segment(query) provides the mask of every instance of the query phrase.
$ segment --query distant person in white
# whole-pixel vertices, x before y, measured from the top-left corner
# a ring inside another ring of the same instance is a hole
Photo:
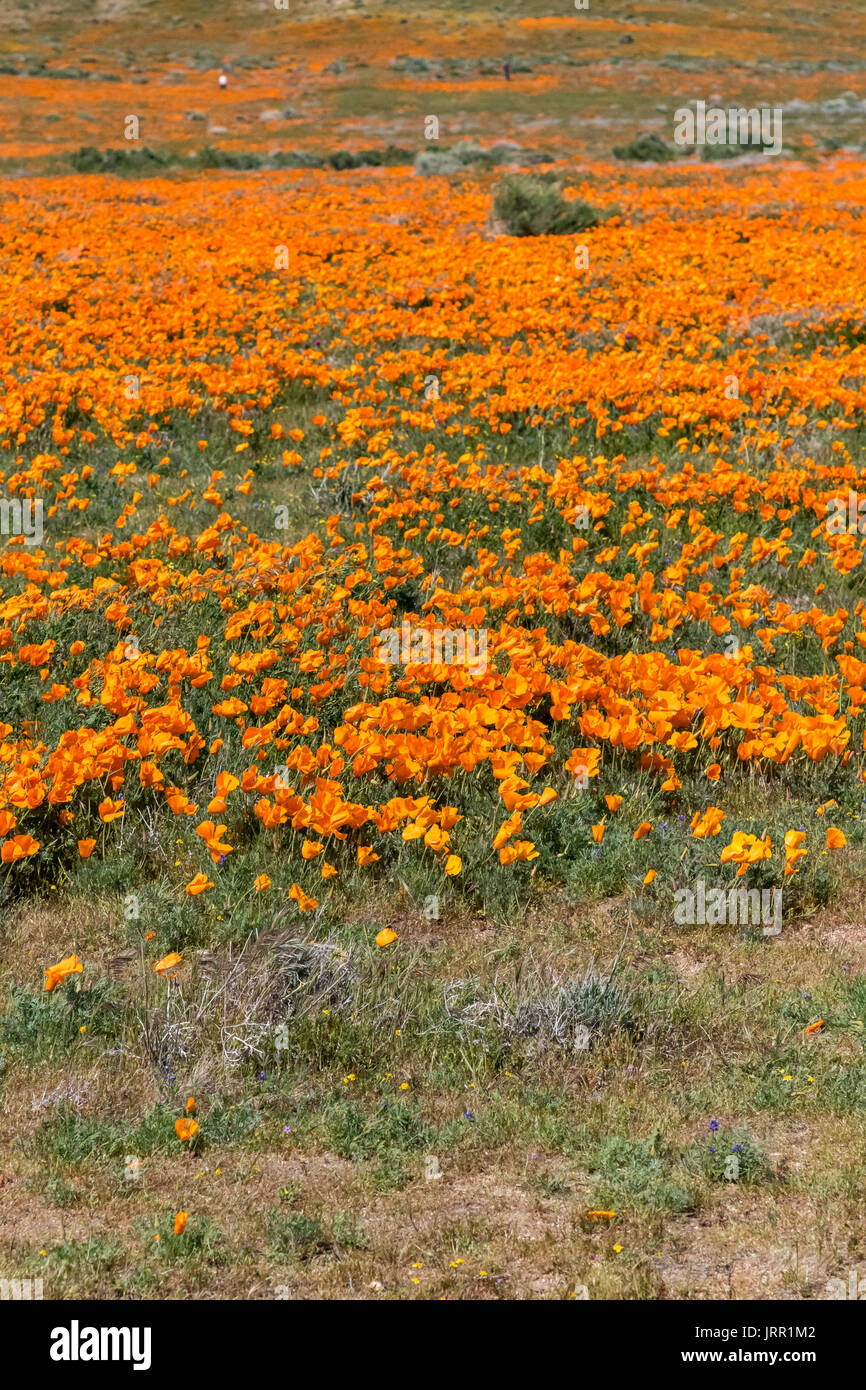
[[[228,81],[227,75],[221,72],[218,79],[220,89],[226,89]]]

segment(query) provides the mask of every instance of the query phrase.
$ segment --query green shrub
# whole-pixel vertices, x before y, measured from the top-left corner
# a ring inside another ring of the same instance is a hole
[[[650,1139],[634,1140],[618,1137],[609,1138],[600,1145],[596,1158],[601,1182],[593,1194],[593,1204],[604,1209],[630,1207],[645,1213],[685,1213],[693,1210],[696,1198],[685,1173],[680,1167],[676,1155],[657,1134]]]
[[[368,1248],[370,1243],[368,1235],[360,1225],[353,1213],[346,1211],[338,1211],[335,1215],[331,1224],[331,1238],[334,1246],[346,1250],[362,1250]]]
[[[658,134],[653,133],[639,135],[623,146],[614,147],[613,154],[617,159],[629,161],[654,162],[664,162],[675,158],[675,153]]]
[[[701,147],[700,157],[702,161],[726,160],[738,157],[747,152],[742,146],[727,143],[718,145],[705,145]]]
[[[772,1167],[766,1153],[746,1131],[740,1130],[735,1131],[719,1128],[708,1136],[706,1143],[694,1147],[686,1157],[690,1167],[695,1167],[706,1177],[713,1181],[727,1181],[747,1184],[760,1182],[772,1177]]]
[[[352,153],[341,149],[326,156],[328,165],[335,170],[356,169],[356,168],[411,164],[414,156],[412,152],[403,148],[390,145],[383,149],[371,148]]]
[[[708,161],[723,160],[737,158],[750,153],[762,153],[767,150],[772,150],[773,142],[769,140],[763,141],[754,145],[745,145],[737,142],[714,145],[704,144],[701,148],[701,161]]]
[[[69,156],[70,162],[78,173],[140,171],[166,165],[169,161],[167,157],[144,146],[139,149],[111,148],[100,152],[96,147],[82,146],[77,152]]]
[[[309,1258],[316,1254],[322,1253],[329,1248],[329,1242],[318,1219],[303,1212],[294,1212],[287,1214],[276,1208],[270,1215],[268,1226],[268,1235],[272,1248],[277,1255],[301,1259]]]
[[[581,232],[599,224],[602,216],[585,201],[567,201],[555,186],[538,178],[515,174],[504,177],[494,188],[493,203],[494,216],[504,224],[509,234],[519,236],[554,235],[567,235]]]

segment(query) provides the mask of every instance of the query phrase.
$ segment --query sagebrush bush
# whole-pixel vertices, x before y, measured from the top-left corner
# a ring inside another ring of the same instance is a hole
[[[493,201],[494,216],[504,224],[509,234],[518,236],[563,235],[578,233],[598,225],[602,215],[583,200],[567,201],[555,186],[538,178],[519,174],[505,176],[494,188]]]
[[[566,1053],[583,1052],[620,1029],[632,1032],[636,1025],[631,1013],[632,995],[617,986],[590,961],[583,975],[560,976],[528,959],[515,982],[497,981],[491,995],[480,995],[470,981],[452,981],[444,993],[447,1019],[468,1036],[484,1037],[488,1051],[496,1040],[506,1051],[528,1043],[528,1055],[537,1056],[551,1049]]]
[[[622,146],[614,147],[613,154],[618,160],[649,162],[663,162],[675,158],[675,153],[657,133],[645,133],[636,137]]]

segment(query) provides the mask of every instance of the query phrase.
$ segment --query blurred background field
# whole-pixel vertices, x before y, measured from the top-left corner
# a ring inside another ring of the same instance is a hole
[[[575,10],[570,0],[507,0],[492,6],[288,0],[284,11],[262,0],[228,0],[216,7],[199,0],[114,0],[23,5],[5,0],[0,10],[0,157],[8,170],[53,169],[81,146],[123,147],[125,117],[138,114],[143,144],[181,162],[206,145],[226,151],[398,147],[422,149],[424,118],[438,115],[442,141],[509,139],[574,155],[603,156],[641,131],[670,132],[674,109],[692,99],[723,97],[725,104],[782,106],[789,152],[808,142],[861,148],[866,138],[866,13],[860,5],[767,1],[755,5],[594,0],[587,10]],[[217,85],[220,70],[229,78],[225,91]]]

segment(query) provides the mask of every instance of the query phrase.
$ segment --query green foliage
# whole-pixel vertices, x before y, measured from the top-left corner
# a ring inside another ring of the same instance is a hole
[[[143,1157],[157,1153],[176,1153],[180,1146],[174,1126],[182,1111],[182,1106],[162,1102],[137,1120],[114,1120],[82,1115],[68,1105],[59,1107],[43,1120],[30,1141],[30,1145],[38,1155],[57,1166],[77,1166],[89,1161],[102,1165],[130,1154]],[[233,1104],[217,1099],[200,1118],[200,1127],[191,1146],[198,1150],[211,1146],[230,1146],[239,1144],[249,1137],[258,1122],[257,1111],[247,1102]]]
[[[277,1208],[271,1212],[268,1222],[268,1237],[272,1248],[277,1255],[303,1260],[325,1251],[329,1248],[329,1242],[318,1219],[300,1211],[287,1213]]]
[[[127,1012],[120,990],[112,981],[100,977],[87,987],[81,987],[81,976],[74,976],[51,992],[36,992],[18,985],[10,987],[9,1010],[0,1017],[0,1045],[27,1055],[50,1058],[91,1042],[96,1038],[103,1040],[116,1039],[122,1034]]]
[[[613,154],[617,159],[625,161],[656,162],[665,162],[675,158],[675,153],[656,132],[641,134],[622,146],[614,147]]]
[[[417,1153],[430,1150],[437,1130],[424,1121],[415,1102],[387,1096],[372,1110],[355,1100],[340,1101],[328,1109],[326,1116],[332,1149],[338,1156],[357,1161],[394,1154]]]
[[[337,1211],[331,1223],[331,1235],[334,1246],[346,1250],[363,1250],[369,1247],[370,1242],[368,1234],[359,1223],[355,1214],[349,1211]]]
[[[551,184],[534,177],[519,174],[505,176],[495,187],[493,197],[493,211],[496,218],[504,223],[509,234],[518,236],[567,235],[578,233],[597,226],[602,219],[600,213],[583,201],[569,201]]]
[[[77,173],[145,174],[163,168],[231,169],[235,170],[329,168],[336,171],[412,164],[413,151],[392,145],[355,152],[339,150],[324,154],[300,150],[277,151],[266,153],[249,150],[227,150],[208,145],[187,155],[165,150],[154,150],[148,146],[99,149],[93,146],[84,146],[66,157]]]
[[[223,1234],[207,1217],[189,1215],[184,1231],[176,1234],[174,1230],[174,1217],[170,1215],[160,1219],[154,1226],[141,1227],[141,1237],[148,1255],[162,1263],[172,1263],[198,1261],[208,1265],[221,1265],[229,1257]]]
[[[609,1138],[600,1145],[595,1160],[602,1179],[593,1197],[593,1204],[602,1209],[620,1210],[626,1206],[647,1213],[685,1213],[694,1209],[696,1197],[685,1170],[681,1167],[676,1155],[665,1145],[660,1135],[656,1134],[651,1139],[635,1140],[619,1137]]]
[[[131,172],[151,172],[156,168],[164,166],[170,162],[167,156],[146,146],[140,148],[114,148],[101,151],[92,146],[83,146],[76,152],[67,157],[77,173]]]
[[[116,1241],[109,1237],[92,1234],[83,1239],[71,1239],[48,1249],[42,1267],[48,1273],[56,1274],[63,1278],[88,1274],[92,1277],[95,1273],[110,1270],[122,1256],[122,1246]]]
[[[768,1157],[763,1149],[745,1129],[732,1130],[721,1128],[710,1132],[705,1143],[690,1150],[685,1157],[687,1163],[704,1176],[715,1182],[737,1182],[741,1184],[752,1184],[767,1180],[772,1176],[772,1167]]]

